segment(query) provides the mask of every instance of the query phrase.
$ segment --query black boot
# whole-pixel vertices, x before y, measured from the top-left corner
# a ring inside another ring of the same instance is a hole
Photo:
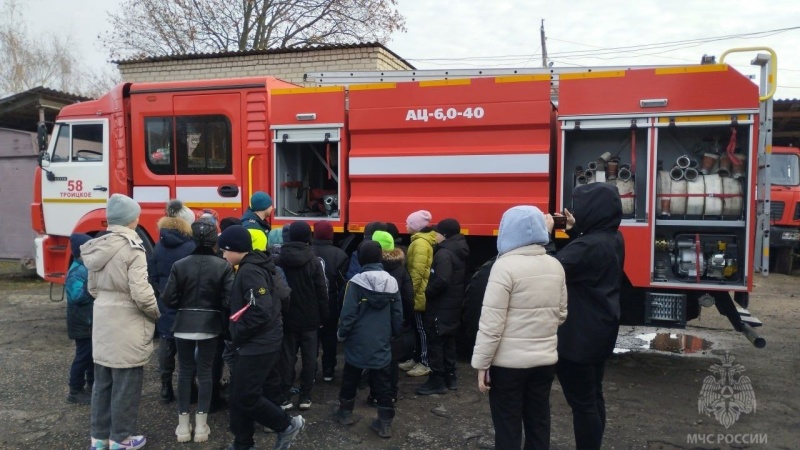
[[[162,384],[160,394],[161,399],[162,403],[168,404],[175,400],[173,386],[171,377],[168,378],[162,377]]]
[[[372,421],[370,428],[383,438],[391,438],[392,433],[391,426],[396,411],[392,408],[378,407],[378,418]]]
[[[339,406],[334,407],[333,413],[334,419],[343,425],[352,425],[356,422],[356,418],[353,415],[353,411],[355,403],[355,399],[350,399],[348,400],[339,398]]]
[[[66,402],[74,404],[87,405],[91,404],[91,393],[86,392],[82,388],[77,390],[70,388],[68,396],[66,398]]]
[[[457,384],[457,376],[455,372],[450,372],[452,373],[445,373],[444,378],[445,384],[447,389],[452,390],[456,390],[458,389]]]
[[[219,383],[215,383],[212,387],[211,400],[208,413],[214,413],[221,410],[227,408],[227,403],[226,399],[222,396],[221,392],[222,388]]]
[[[416,389],[416,394],[419,395],[445,394],[447,391],[444,374],[439,372],[434,372],[429,375],[428,380],[422,385]]]

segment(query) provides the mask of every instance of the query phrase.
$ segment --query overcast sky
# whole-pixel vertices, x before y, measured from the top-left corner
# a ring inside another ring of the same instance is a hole
[[[673,0],[669,2],[645,0],[635,2],[621,0],[398,0],[400,12],[407,17],[407,33],[396,34],[387,46],[419,68],[541,67],[540,20],[545,19],[547,51],[554,66],[646,65],[653,64],[696,64],[703,54],[716,55],[731,47],[766,45],[776,50],[779,58],[779,74],[777,98],[800,98],[800,29],[752,35],[756,33],[800,26],[800,0],[745,1]],[[122,0],[23,0],[29,31],[42,33],[51,30],[60,34],[69,34],[90,68],[106,65],[107,53],[97,40],[97,35],[109,28],[107,12],[118,10]],[[748,64],[754,53],[727,59],[745,74],[757,74],[758,70]],[[695,42],[622,50],[618,48],[691,40]],[[748,36],[703,42],[707,37]]]

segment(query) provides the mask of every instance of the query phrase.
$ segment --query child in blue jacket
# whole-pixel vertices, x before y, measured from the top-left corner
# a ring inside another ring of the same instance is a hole
[[[69,393],[66,399],[68,403],[87,405],[91,402],[91,391],[94,380],[94,367],[92,353],[92,324],[94,299],[87,290],[88,271],[80,257],[80,246],[92,239],[89,235],[78,233],[70,235],[70,244],[73,257],[73,261],[66,276],[65,287],[67,302],[67,327],[68,337],[75,341],[76,352],[71,366],[69,380]]]

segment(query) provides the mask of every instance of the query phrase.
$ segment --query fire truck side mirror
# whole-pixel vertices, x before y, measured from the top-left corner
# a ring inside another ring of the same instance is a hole
[[[42,152],[46,151],[47,147],[47,128],[45,122],[39,122],[37,128],[37,142],[39,151]]]

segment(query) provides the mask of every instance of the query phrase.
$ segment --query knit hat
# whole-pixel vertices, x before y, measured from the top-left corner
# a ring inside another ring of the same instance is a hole
[[[177,199],[173,199],[168,202],[166,208],[166,212],[167,216],[182,219],[191,225],[195,220],[195,215],[193,211],[185,206],[181,200]]]
[[[406,224],[408,228],[416,232],[430,226],[430,223],[432,219],[431,213],[425,210],[420,210],[410,214],[406,220]]]
[[[289,227],[289,234],[291,242],[299,242],[310,243],[312,234],[311,229],[308,223],[303,221],[297,221],[292,223]]]
[[[242,223],[240,219],[235,217],[225,217],[227,218],[223,218],[220,222],[220,227],[221,231],[223,231],[229,227],[235,225],[241,225]]]
[[[139,217],[141,210],[140,205],[134,200],[127,196],[120,194],[113,194],[108,200],[106,206],[106,219],[109,225],[119,225],[126,226],[134,221]]]
[[[80,233],[73,233],[70,237],[70,245],[72,254],[74,258],[80,258],[80,246],[92,239],[92,237],[86,234]]]
[[[513,207],[506,211],[501,218],[497,241],[497,245],[498,253],[502,255],[517,248],[533,244],[538,244],[543,245],[549,243],[550,237],[545,222],[544,214],[535,206],[524,205]]]
[[[395,243],[393,237],[388,232],[382,231],[376,231],[372,236],[372,240],[379,243],[383,251],[390,251],[395,249]]]
[[[246,253],[252,251],[252,243],[251,236],[247,229],[239,225],[234,225],[225,229],[220,235],[218,239],[218,245],[221,250],[225,250],[242,253]]]
[[[313,232],[315,240],[333,240],[333,235],[334,233],[333,228],[329,221],[319,221],[314,224],[314,232]]]
[[[267,237],[268,239],[268,245],[280,245],[284,243],[283,234],[283,228],[274,228],[270,230]]]
[[[358,257],[359,263],[363,266],[369,264],[380,263],[382,258],[382,249],[379,243],[369,240],[365,240],[360,245],[358,249]]]
[[[365,226],[364,235],[364,239],[371,239],[371,237],[375,231],[387,231],[386,224],[383,222],[374,221],[369,223]]]
[[[203,247],[212,248],[216,244],[218,239],[217,234],[216,226],[209,221],[205,220],[198,220],[191,224],[192,237],[197,247]]]
[[[446,238],[449,238],[460,233],[460,225],[458,221],[452,218],[448,218],[441,221],[434,226],[434,231],[442,235]]]
[[[393,237],[395,244],[399,244],[402,242],[402,238],[400,236],[400,232],[398,228],[395,224],[391,222],[387,222],[386,224],[387,228],[387,232]]]
[[[258,191],[253,193],[250,199],[250,206],[253,211],[265,211],[272,206],[273,202],[271,197],[266,193],[262,191]]]

